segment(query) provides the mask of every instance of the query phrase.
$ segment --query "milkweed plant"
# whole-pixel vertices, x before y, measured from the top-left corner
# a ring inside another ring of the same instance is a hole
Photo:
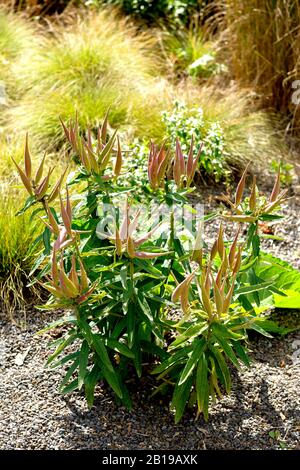
[[[193,138],[188,152],[182,150],[179,140],[174,143],[174,153],[163,146],[150,145],[148,163],[137,193],[132,178],[126,178],[131,173],[116,130],[112,132],[107,115],[97,132],[81,133],[76,119],[68,124],[62,123],[71,158],[76,163],[67,167],[57,182],[52,183],[52,168],[44,172],[45,156],[34,172],[27,137],[24,155],[24,167],[15,162],[17,171],[29,195],[20,214],[31,208],[33,217],[40,217],[45,226],[35,242],[44,244],[32,271],[32,283],[39,283],[49,294],[49,300],[40,309],[64,309],[65,315],[41,331],[62,327],[62,336],[53,343],[47,364],[52,369],[62,366],[67,369],[59,390],[64,394],[77,390],[84,391],[88,406],[92,408],[96,383],[105,382],[111,388],[117,400],[130,409],[132,405],[127,383],[134,373],[139,378],[145,372],[144,363],[157,380],[156,393],[172,389],[171,407],[178,423],[188,405],[207,420],[210,404],[231,390],[230,364],[237,368],[251,365],[248,353],[248,330],[254,330],[269,337],[262,312],[274,304],[274,295],[286,296],[276,285],[276,272],[261,269],[262,263],[272,268],[277,265],[261,249],[260,221],[278,220],[280,207],[286,198],[286,191],[280,192],[280,170],[270,196],[260,195],[254,176],[250,192],[245,190],[248,167],[244,171],[232,201],[227,197],[227,205],[208,215],[190,202],[189,195],[194,189],[193,182],[201,154],[201,146],[195,148]],[[211,247],[203,241],[204,226],[217,217],[220,222],[218,234]],[[226,228],[233,223],[237,226],[234,237],[226,236]]]

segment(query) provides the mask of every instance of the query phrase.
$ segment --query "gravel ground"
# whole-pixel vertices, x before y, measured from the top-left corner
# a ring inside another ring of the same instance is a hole
[[[239,373],[233,371],[233,391],[230,397],[226,397],[212,407],[209,422],[205,423],[201,417],[195,422],[193,412],[188,411],[180,424],[175,426],[172,414],[168,408],[168,397],[161,398],[157,396],[151,399],[149,393],[155,383],[153,378],[144,378],[138,386],[133,380],[128,387],[132,389],[134,408],[131,413],[115,404],[110,392],[98,386],[94,407],[89,412],[82,394],[74,393],[69,397],[61,397],[57,390],[62,371],[45,371],[44,364],[49,353],[47,345],[49,337],[34,336],[33,333],[49,322],[49,316],[36,311],[28,312],[28,324],[24,329],[0,320],[0,449],[281,449],[300,449],[300,400],[299,396],[300,372],[300,333],[291,334],[284,338],[270,339],[254,336],[251,343],[253,364],[251,369],[243,368]],[[291,262],[296,268],[300,268],[300,203],[294,198],[284,209],[286,216],[284,224],[274,224],[275,235],[284,236],[284,241],[266,241],[265,246],[272,252]],[[217,203],[213,195],[208,199],[210,188],[200,191],[206,203],[205,210],[215,208]],[[217,224],[213,222],[205,234],[207,241],[211,240],[217,229]],[[18,361],[20,353],[26,355],[24,362]]]
[[[33,311],[26,330],[4,323],[0,324],[1,343],[0,422],[0,449],[214,449],[277,449],[281,446],[290,449],[300,448],[300,402],[299,398],[300,362],[292,361],[295,348],[300,346],[300,334],[293,334],[283,339],[254,338],[251,344],[253,364],[251,369],[244,368],[240,373],[233,372],[233,391],[231,396],[225,398],[212,407],[209,422],[205,423],[201,417],[195,422],[193,412],[188,411],[180,424],[175,426],[168,405],[168,398],[148,397],[154,383],[145,378],[139,386],[133,382],[129,386],[133,394],[134,410],[130,412],[116,405],[109,392],[98,387],[94,407],[88,412],[84,397],[77,392],[68,397],[61,397],[56,390],[61,377],[61,371],[45,371],[44,364],[49,351],[47,345],[49,338],[32,335],[47,322],[46,316]],[[15,364],[17,355],[29,351],[22,365]],[[277,438],[269,437],[273,430]]]

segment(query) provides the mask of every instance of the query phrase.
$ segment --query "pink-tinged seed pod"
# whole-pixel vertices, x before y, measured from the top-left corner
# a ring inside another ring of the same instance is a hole
[[[46,210],[48,217],[49,222],[50,224],[51,230],[57,237],[59,234],[59,227],[57,222],[50,208],[49,207],[47,201],[46,204]]]
[[[50,169],[49,168],[48,174],[37,188],[35,188],[35,193],[38,200],[39,200],[43,199],[46,194],[49,187],[49,185],[50,177],[54,169],[54,168]]]
[[[16,162],[12,156],[12,160],[16,167],[19,175],[21,179],[24,186],[30,195],[33,195],[33,189],[30,181],[18,164]]]
[[[48,201],[49,203],[55,200],[58,196],[60,192],[63,181],[68,167],[64,170],[64,171],[60,178],[54,186],[48,198]]]
[[[200,286],[201,290],[202,298],[202,302],[203,306],[209,317],[211,317],[213,312],[212,309],[212,307],[209,296],[208,296],[206,291],[203,285]]]
[[[57,287],[58,287],[59,283],[59,276],[58,272],[57,263],[56,253],[55,249],[53,249],[52,256],[51,268],[53,284]]]
[[[73,235],[71,227],[71,222],[72,222],[69,216],[68,212],[63,203],[61,195],[60,196],[60,202],[61,216],[65,227],[68,234],[72,237]]]
[[[213,260],[215,257],[218,251],[218,245],[217,240],[216,240],[213,245],[211,251],[210,256],[210,260]]]
[[[223,304],[224,300],[220,290],[217,284],[215,282],[214,285],[213,289],[214,293],[214,297],[217,311],[218,315],[221,315],[223,312]]]
[[[222,223],[219,228],[218,236],[217,241],[217,248],[220,258],[223,259],[224,255],[225,248],[224,243],[223,232],[223,228]]]
[[[184,291],[189,289],[189,286],[193,279],[195,275],[195,271],[194,271],[185,278],[182,282],[178,284],[174,291],[172,295],[172,300],[173,302],[177,302],[181,296]]]
[[[240,203],[242,199],[244,191],[246,178],[247,173],[250,162],[249,162],[246,167],[239,182],[236,190],[235,199],[235,206],[238,206]]]
[[[25,173],[28,179],[30,179],[31,178],[32,168],[31,158],[29,150],[28,141],[28,133],[26,133],[25,150],[24,155],[25,169]]]
[[[69,274],[69,278],[73,283],[78,291],[80,291],[79,279],[78,276],[76,266],[76,259],[74,254],[71,259],[71,269]]]
[[[84,291],[89,288],[89,283],[86,271],[84,267],[83,263],[81,259],[79,259],[80,269],[80,279],[81,287],[82,291]]]
[[[272,192],[270,198],[270,202],[274,202],[276,200],[280,190],[280,165],[278,171],[277,175]]]
[[[39,166],[35,176],[34,182],[36,186],[40,181],[43,175],[44,164],[46,155],[45,153],[44,155]]]
[[[232,244],[229,251],[229,257],[228,255],[229,263],[230,267],[233,268],[233,266],[235,258],[237,244],[240,232],[240,227],[239,227],[236,234]]]
[[[255,211],[256,207],[256,176],[253,176],[253,181],[252,188],[249,200],[249,206],[251,211]]]
[[[96,286],[95,285],[91,287],[87,292],[76,299],[76,301],[79,305],[80,304],[84,302],[90,297],[94,290]]]
[[[227,313],[229,309],[231,303],[234,290],[235,284],[236,275],[234,275],[232,279],[232,283],[230,288],[225,298],[223,306],[223,313]]]
[[[122,153],[120,143],[119,136],[117,136],[117,153],[116,160],[114,168],[114,174],[117,178],[120,175],[122,167]]]
[[[129,236],[127,240],[127,252],[130,258],[134,258],[135,256],[135,248],[134,243],[131,237]]]
[[[116,252],[118,256],[121,256],[122,254],[122,240],[121,240],[119,231],[116,227],[115,236],[115,240]]]
[[[243,247],[239,247],[235,262],[233,269],[233,274],[237,274],[239,271],[241,264],[242,248]]]

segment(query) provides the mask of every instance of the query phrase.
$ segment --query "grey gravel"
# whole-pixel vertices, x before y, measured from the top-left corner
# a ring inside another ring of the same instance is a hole
[[[244,368],[238,373],[233,371],[233,390],[231,396],[224,398],[211,407],[210,421],[206,424],[201,417],[195,422],[193,412],[189,409],[180,425],[174,425],[173,416],[168,407],[169,397],[149,397],[155,380],[143,377],[139,386],[134,379],[129,385],[133,396],[134,409],[130,412],[117,405],[109,391],[97,386],[95,404],[90,412],[87,408],[84,397],[77,392],[68,397],[60,396],[57,390],[62,371],[45,371],[44,364],[49,352],[47,345],[49,338],[32,335],[47,322],[46,316],[33,311],[26,329],[22,330],[16,326],[4,322],[0,323],[1,344],[0,419],[0,449],[279,449],[280,445],[290,449],[300,448],[300,402],[299,397],[300,363],[292,363],[293,343],[300,340],[300,334],[292,334],[282,339],[276,338],[272,340],[262,337],[255,337],[251,343],[253,364],[251,369]],[[29,347],[29,351],[22,366],[15,365],[15,355]],[[278,438],[269,437],[271,431],[279,433]]]
[[[58,385],[62,376],[62,370],[47,371],[44,367],[49,351],[48,346],[49,336],[34,336],[36,332],[52,319],[46,314],[34,310],[27,313],[28,324],[22,329],[4,320],[0,322],[0,449],[204,449],[300,449],[300,400],[299,395],[300,373],[300,361],[291,361],[295,354],[295,345],[300,344],[300,333],[291,334],[283,338],[270,339],[255,335],[251,342],[252,368],[233,372],[232,394],[212,405],[209,422],[205,423],[201,416],[196,422],[194,412],[189,409],[179,426],[174,424],[172,412],[168,408],[169,397],[150,396],[155,383],[155,378],[143,377],[138,385],[134,378],[128,385],[132,393],[134,406],[131,412],[116,404],[110,392],[99,385],[96,390],[96,399],[93,409],[88,411],[83,394],[76,392],[65,398],[58,393]],[[299,200],[292,200],[284,209],[288,215],[283,225],[275,224],[275,234],[284,235],[285,240],[280,242],[265,241],[268,250],[291,262],[296,268],[300,268],[300,221]],[[206,234],[207,240],[211,240],[219,225],[213,222]],[[212,195],[208,206],[213,209],[217,204]],[[207,188],[202,195],[207,191],[212,192],[212,188]]]

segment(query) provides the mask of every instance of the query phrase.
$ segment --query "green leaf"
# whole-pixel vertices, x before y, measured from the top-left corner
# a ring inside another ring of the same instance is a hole
[[[120,385],[118,376],[117,375],[115,370],[112,371],[103,366],[101,368],[103,375],[105,379],[114,391],[118,397],[122,399],[123,395]]]
[[[90,349],[88,344],[86,340],[84,340],[81,347],[79,358],[79,367],[78,380],[78,384],[79,390],[82,388],[87,371],[89,352],[90,354]]]
[[[114,369],[109,357],[105,346],[104,341],[99,335],[93,334],[93,344],[96,352],[104,368],[111,372],[114,372]]]
[[[242,334],[236,333],[232,331],[224,325],[219,323],[214,322],[213,324],[212,322],[212,328],[213,332],[217,335],[223,336],[225,338],[230,338],[236,340],[236,339],[240,339],[244,336]]]
[[[192,377],[191,377],[181,385],[179,385],[177,381],[177,383],[173,394],[171,406],[175,409],[175,424],[176,424],[180,421],[182,417],[190,394],[192,383]]]
[[[74,379],[71,383],[64,388],[62,389],[60,393],[63,395],[70,393],[78,388],[78,379]]]
[[[92,407],[94,400],[94,392],[96,384],[102,377],[103,375],[97,364],[95,364],[92,369],[85,377],[84,386],[85,384],[85,394],[87,402],[89,409]]]
[[[48,257],[50,255],[51,251],[51,233],[49,228],[47,227],[46,227],[43,232],[43,241],[45,249],[45,253]]]
[[[192,325],[186,329],[186,331],[178,336],[172,343],[169,347],[170,350],[176,348],[181,344],[188,340],[192,340],[194,337],[202,335],[208,328],[208,327],[207,323],[198,323],[200,324]]]
[[[209,348],[216,360],[218,364],[221,371],[223,377],[223,381],[225,385],[226,392],[230,394],[231,386],[231,379],[229,369],[226,363],[222,354],[217,348],[211,344]]]
[[[194,348],[179,378],[178,385],[182,385],[189,377],[192,373],[198,362],[198,361],[202,354],[206,346],[206,341],[203,337],[201,340],[195,340],[193,344]]]
[[[267,288],[271,286],[276,283],[276,279],[271,279],[273,280],[266,281],[259,284],[254,285],[244,286],[236,290],[235,293],[237,295],[243,294],[244,295],[259,291]]]
[[[273,338],[273,336],[271,335],[261,327],[257,323],[252,323],[251,326],[248,327],[248,329],[251,329],[256,331],[262,335],[269,338]]]
[[[184,357],[188,355],[191,350],[192,352],[192,346],[188,346],[181,349],[175,353],[171,353],[169,357],[152,371],[152,374],[159,374],[163,372],[168,369],[175,364],[182,361]]]
[[[274,303],[275,307],[279,308],[283,308],[300,309],[300,292],[292,289],[288,289],[284,292],[286,296],[287,297],[282,297],[281,295],[275,294],[274,295]]]
[[[208,414],[209,394],[208,373],[208,369],[207,360],[204,353],[199,359],[197,370],[196,379],[196,389],[197,397],[198,409],[203,412],[204,418],[206,422],[208,419]]]
[[[134,359],[135,357],[134,353],[123,343],[120,342],[114,339],[108,338],[106,338],[105,341],[106,346],[119,353],[126,357]]]
[[[77,334],[76,334],[68,336],[65,340],[63,339],[62,339],[59,345],[55,351],[55,352],[50,355],[47,360],[46,364],[49,365],[61,352],[77,338]]]
[[[240,367],[238,360],[236,357],[230,344],[222,335],[214,331],[214,336],[216,337],[217,341],[222,348],[227,357],[228,357],[235,366],[239,369]]]
[[[36,203],[36,199],[35,196],[29,196],[26,200],[24,205],[22,209],[16,213],[16,217],[17,216],[24,214],[30,207]]]
[[[248,367],[250,367],[250,361],[245,349],[240,343],[239,341],[234,341],[233,343],[233,347],[235,350],[238,356],[244,364]]]
[[[63,380],[60,385],[60,389],[61,393],[68,393],[68,391],[62,391],[64,390],[63,388],[68,382],[77,368],[78,368],[79,363],[79,359],[77,358],[76,358],[72,365],[69,368]],[[78,386],[78,380],[76,379],[76,389]],[[74,390],[73,388],[72,390]]]

